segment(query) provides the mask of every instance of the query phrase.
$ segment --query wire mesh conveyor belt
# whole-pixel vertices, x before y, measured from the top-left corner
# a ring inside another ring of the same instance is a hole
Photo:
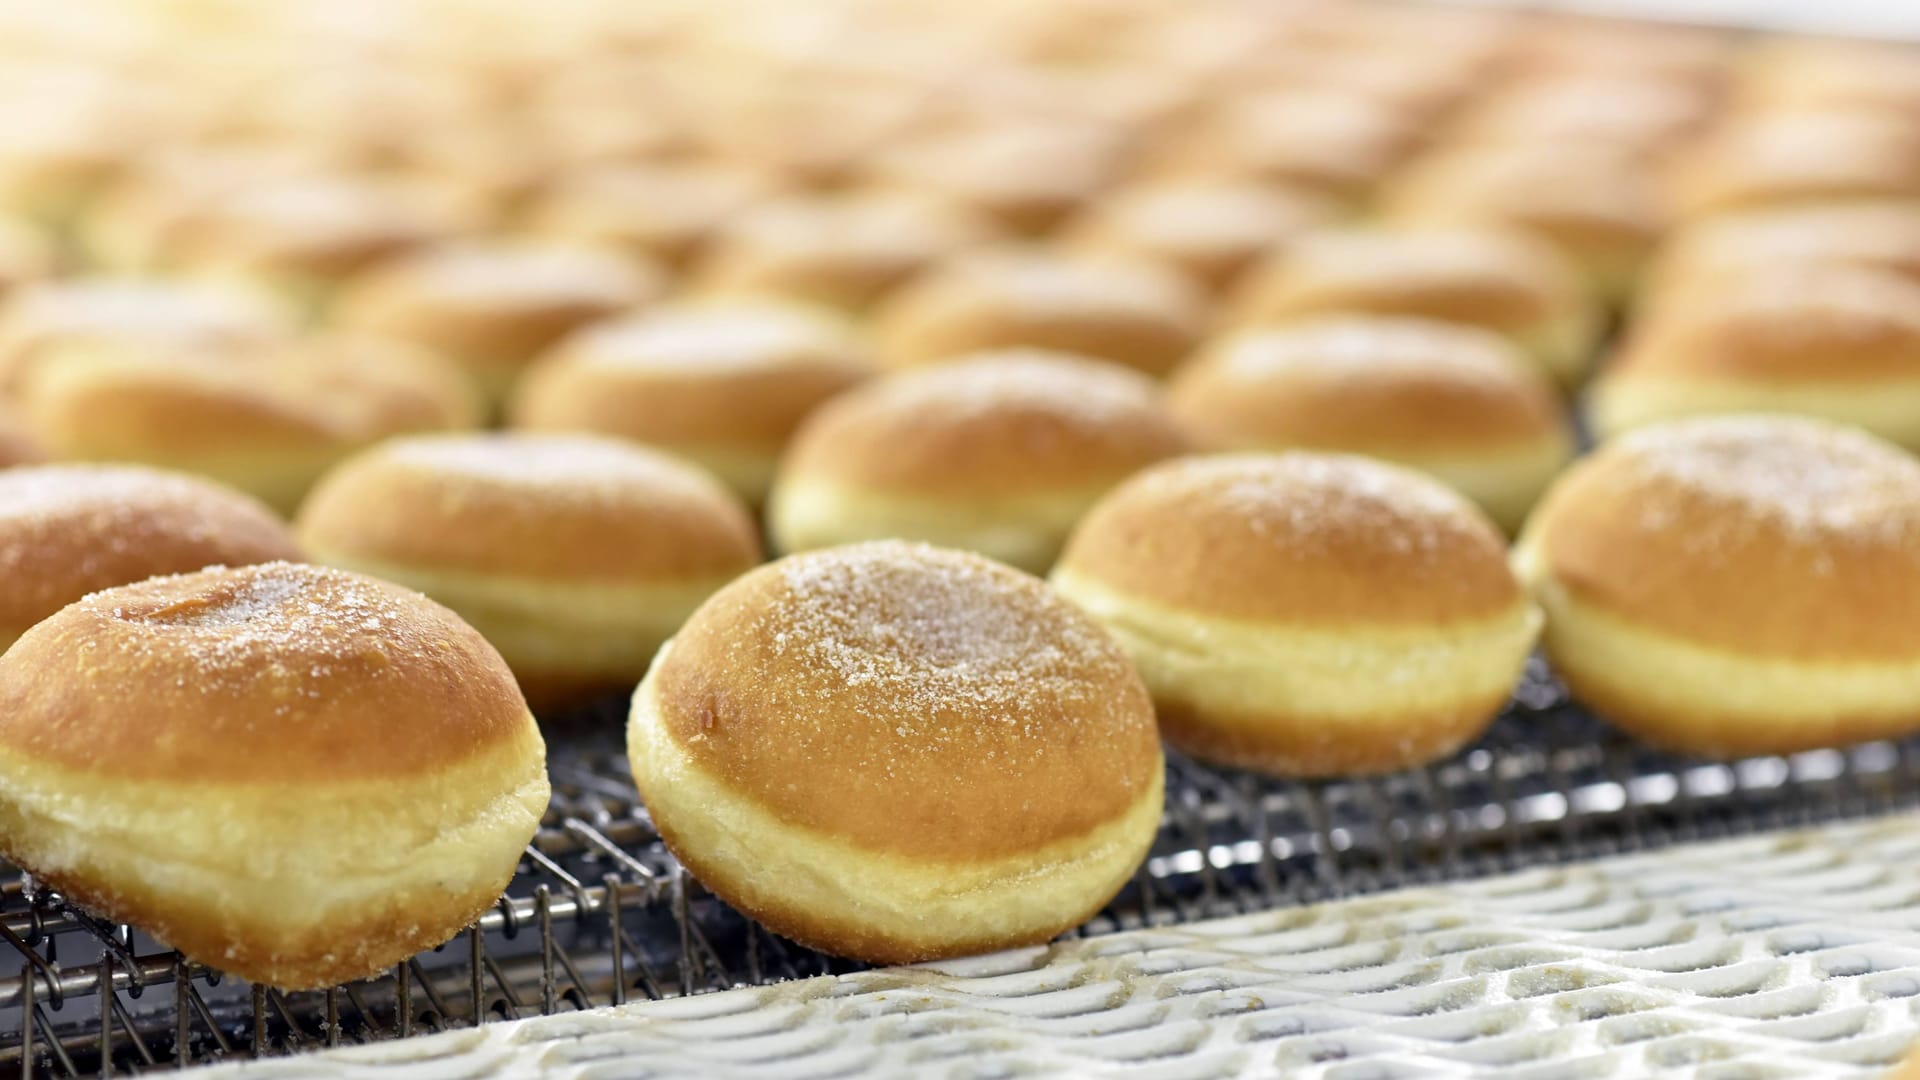
[[[220,978],[125,927],[101,923],[40,892],[12,870],[0,870],[0,1075],[97,1075],[404,1038],[452,1028],[852,971],[854,966],[799,948],[750,923],[704,892],[662,848],[634,794],[621,747],[622,719],[612,708],[553,734],[554,805],[506,896],[472,930],[379,978],[323,992],[283,993]],[[1920,744],[1881,744],[1724,764],[1678,760],[1617,736],[1568,703],[1542,670],[1535,669],[1489,737],[1451,762],[1383,779],[1309,784],[1272,781],[1171,760],[1166,817],[1151,857],[1111,906],[1074,936],[1090,938],[1262,911],[1286,926],[1299,904],[1414,884],[1466,880],[1515,869],[1828,820],[1880,814],[1920,801]]]

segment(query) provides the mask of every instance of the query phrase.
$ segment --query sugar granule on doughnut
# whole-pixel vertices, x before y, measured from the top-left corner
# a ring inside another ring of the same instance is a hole
[[[1544,640],[1549,659],[1577,697],[1630,732],[1669,748],[1717,756],[1782,753],[1908,733],[1920,726],[1920,572],[1920,460],[1863,432],[1811,419],[1752,415],[1698,419],[1652,426],[1607,443],[1557,481],[1528,526],[1515,558],[1548,616]]]
[[[107,919],[136,925],[201,964],[267,985],[306,990],[366,977],[451,937],[497,901],[546,808],[549,792],[541,737],[499,655],[447,609],[386,583],[317,567],[273,563],[160,578],[93,594],[39,624],[0,657],[0,853],[64,896]]]
[[[1099,619],[1125,646],[1153,694],[1163,734],[1171,744],[1204,759],[1288,777],[1392,772],[1448,755],[1480,734],[1504,705],[1532,647],[1540,618],[1508,566],[1506,544],[1497,529],[1463,497],[1417,473],[1363,457],[1300,452],[1179,459],[1147,470],[1117,488],[1083,519],[1050,579],[1058,591]]]
[[[1097,625],[1028,576],[977,556],[890,540],[794,556],[755,570],[713,596],[667,646],[634,697],[628,753],[651,818],[672,851],[714,892],[764,924],[812,948],[874,962],[919,961],[1042,942],[1095,914],[1133,873],[1155,835],[1161,813],[1163,768],[1148,695],[1120,649]]]

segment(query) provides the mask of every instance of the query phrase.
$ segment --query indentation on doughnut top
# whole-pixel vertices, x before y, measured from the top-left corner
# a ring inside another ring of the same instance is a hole
[[[129,778],[221,781],[350,780],[403,775],[461,759],[502,739],[524,735],[527,708],[499,655],[454,614],[424,597],[371,578],[303,564],[271,563],[159,578],[90,595],[37,626],[0,658],[0,741],[8,750],[94,773]]]
[[[655,673],[661,719],[669,736],[693,763],[789,821],[878,849],[955,858],[998,857],[1082,834],[1126,811],[1146,792],[1160,761],[1151,709],[1143,686],[1117,645],[1093,622],[1029,576],[973,555],[887,540],[795,556],[749,574],[715,596],[683,629]]]

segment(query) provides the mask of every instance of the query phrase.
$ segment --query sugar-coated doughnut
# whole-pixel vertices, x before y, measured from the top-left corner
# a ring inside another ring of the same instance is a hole
[[[1649,272],[1642,299],[1655,305],[1664,301],[1667,295],[1722,278],[1761,272],[1783,264],[1855,266],[1892,272],[1920,284],[1920,202],[1862,201],[1722,214],[1692,222],[1666,238]]]
[[[779,459],[795,430],[814,408],[869,376],[874,365],[867,349],[849,325],[825,311],[773,300],[738,299],[662,306],[644,314],[595,325],[567,339],[528,373],[517,389],[509,411],[514,427],[531,430],[596,432],[645,443],[694,461],[715,474],[755,507],[765,501]]]
[[[1118,488],[1085,517],[1051,576],[1054,587],[1105,625],[1129,652],[1153,694],[1162,732],[1170,743],[1204,759],[1286,776],[1322,776],[1393,771],[1446,756],[1481,733],[1508,699],[1536,637],[1540,616],[1509,568],[1505,543],[1497,529],[1464,498],[1418,473],[1356,456],[1304,453],[1188,458],[1148,469]]]
[[[399,342],[359,335],[322,334],[251,349],[206,350],[189,346],[103,345],[72,353],[33,371],[16,398],[33,432],[56,459],[142,463],[215,478],[258,497],[282,513],[291,514],[319,475],[348,454],[394,434],[472,428],[481,419],[478,399],[461,372],[439,356]]]
[[[764,202],[731,220],[713,239],[708,257],[697,267],[689,286],[702,293],[786,298],[854,313],[865,312],[918,273],[958,253],[981,246],[998,233],[990,224],[962,208],[904,192],[869,192],[799,195]]]
[[[1204,118],[1187,139],[1174,141],[1155,163],[1157,168],[1174,175],[1241,177],[1311,190],[1345,205],[1357,205],[1414,150],[1418,127],[1391,105],[1342,95],[1304,91],[1281,91],[1234,99]]]
[[[891,540],[793,556],[741,577],[705,603],[665,649],[634,696],[628,745],[634,776],[655,826],[672,851],[713,891],[763,924],[812,948],[877,963],[920,961],[1042,942],[1096,913],[1131,876],[1154,838],[1162,810],[1163,764],[1148,694],[1120,649],[1097,625],[1028,576],[977,556]]]
[[[69,899],[113,921],[134,924],[207,966],[284,989],[318,988],[368,976],[449,938],[497,900],[548,804],[542,737],[497,653],[446,609],[389,584],[319,567],[272,563],[155,579],[93,594],[37,625],[0,657],[0,852]]]
[[[1550,144],[1531,147],[1504,145],[1462,148],[1424,157],[1395,180],[1384,197],[1388,214],[1399,221],[1501,225],[1524,231],[1550,244],[1580,271],[1597,294],[1612,300],[1623,300],[1632,290],[1639,267],[1667,222],[1663,195],[1643,163],[1620,151],[1583,145]]]
[[[1176,374],[1168,389],[1173,414],[1204,447],[1245,451],[1321,450],[1354,453],[1402,464],[1434,476],[1474,501],[1502,530],[1516,532],[1539,494],[1574,454],[1573,429],[1554,385],[1509,342],[1487,331],[1426,320],[1350,315],[1230,336],[1214,344]]]
[[[654,261],[681,272],[698,263],[714,238],[733,218],[769,195],[773,185],[763,173],[742,165],[715,161],[666,161],[610,165],[561,176],[528,211],[531,231],[563,241],[605,247]]]
[[[473,241],[425,249],[375,267],[348,283],[336,302],[332,320],[342,328],[407,340],[441,353],[465,369],[488,402],[503,401],[515,380],[538,354],[581,325],[625,313],[657,298],[664,288],[664,277],[657,268],[598,249],[553,244]]]
[[[1860,112],[1837,111],[1754,115],[1731,122],[1691,153],[1675,177],[1674,197],[1681,213],[1691,216],[1771,206],[1801,205],[1864,199],[1920,199],[1920,133],[1907,118]]]
[[[1528,527],[1515,559],[1547,614],[1545,645],[1550,661],[1577,697],[1633,733],[1669,748],[1717,756],[1780,753],[1911,732],[1920,726],[1920,626],[1912,617],[1920,594],[1920,461],[1863,432],[1811,419],[1752,415],[1683,421],[1648,428],[1605,444],[1557,481]]]
[[[1544,243],[1509,229],[1467,226],[1399,226],[1324,230],[1304,236],[1250,271],[1234,299],[1232,321],[1243,326],[1275,325],[1331,314],[1372,314],[1412,316],[1484,328],[1511,339],[1564,385],[1576,385],[1587,369],[1600,329],[1599,310],[1565,260]]]
[[[906,367],[937,363],[983,350],[1022,346],[1073,353],[1114,362],[1154,375],[1165,374],[1190,353],[1204,328],[1204,300],[1196,287],[1176,272],[1154,264],[1032,250],[1000,248],[949,261],[903,288],[875,315],[875,347],[883,365]]]
[[[943,199],[1021,235],[1042,235],[1080,206],[1093,199],[1116,179],[1121,161],[1120,147],[1107,129],[1097,124],[1018,121],[1000,119],[947,131],[937,131],[904,140],[876,155],[866,171],[876,183]]]
[[[239,492],[194,477],[142,467],[63,464],[27,466],[0,471],[0,652],[34,625],[87,594],[157,576],[192,571],[215,565],[243,565],[302,558],[290,530],[265,506]]]
[[[0,308],[0,396],[14,395],[37,367],[58,364],[63,354],[107,345],[160,350],[188,347],[198,349],[254,348],[286,340],[292,332],[287,313],[254,292],[205,284],[130,278],[99,277],[47,281],[20,289]]]
[[[1819,264],[1784,262],[1683,288],[1659,303],[1634,327],[1621,351],[1596,381],[1587,405],[1595,429],[1606,436],[1656,421],[1711,413],[1778,412],[1805,414],[1860,427],[1910,448],[1920,448],[1920,283],[1882,271]]]
[[[1176,179],[1156,181],[1118,191],[1089,207],[1063,227],[1062,242],[1068,247],[1162,263],[1182,272],[1213,294],[1228,290],[1249,265],[1310,228],[1327,222],[1336,214],[1334,202],[1313,192],[1292,191],[1255,181]]]
[[[893,536],[977,552],[1034,573],[1045,573],[1081,515],[1111,487],[1140,469],[1189,448],[1149,377],[1111,364],[1038,350],[1007,350],[883,379],[830,402],[805,422],[782,463],[767,518],[777,548],[790,552]]]
[[[712,477],[673,458],[620,441],[583,435],[473,435],[418,436],[386,442],[342,464],[324,478],[302,508],[297,525],[302,544],[315,560],[418,588],[460,614],[498,648],[537,707],[559,706],[608,689],[625,690],[640,678],[655,650],[708,595],[761,560],[760,542],[747,509]]]
[[[1696,132],[1712,114],[1712,96],[1686,84],[1636,78],[1631,75],[1575,74],[1527,79],[1498,89],[1467,106],[1445,129],[1446,142],[1454,146],[1507,146],[1607,150],[1642,160],[1653,160],[1667,153]]]

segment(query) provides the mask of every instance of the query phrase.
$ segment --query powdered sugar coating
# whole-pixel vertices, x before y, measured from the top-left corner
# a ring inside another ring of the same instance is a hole
[[[729,375],[823,360],[850,362],[860,353],[849,327],[817,311],[781,303],[717,303],[663,310],[591,328],[567,348],[571,362],[599,367],[661,371],[687,375],[706,373]]]
[[[405,264],[417,287],[445,303],[479,307],[508,306],[530,308],[579,305],[618,308],[655,292],[655,284],[631,261],[609,252],[584,247],[459,244],[427,251]]]
[[[694,490],[709,496],[717,487],[695,468],[663,454],[611,438],[577,434],[488,433],[417,436],[390,441],[375,451],[401,466],[492,486],[525,490],[529,498],[560,499],[629,492],[637,487],[652,490]]]
[[[1240,334],[1218,355],[1222,373],[1241,378],[1258,379],[1296,373],[1313,377],[1376,377],[1386,379],[1437,379],[1489,388],[1507,388],[1533,379],[1531,366],[1504,339],[1488,331],[1425,319],[1389,317],[1335,317],[1284,328]]]
[[[1668,495],[1676,490],[1686,501],[1705,500],[1725,510],[1735,527],[1759,519],[1782,529],[1788,537],[1810,542],[1829,542],[1836,537],[1888,531],[1905,536],[1920,526],[1920,462],[1892,445],[1855,429],[1801,417],[1755,415],[1707,418],[1641,429],[1620,438],[1607,451],[1653,481],[1638,504],[1642,522],[1655,526],[1680,515]],[[1699,533],[1702,540],[1710,538],[1711,529]]]
[[[1146,375],[1111,364],[1045,349],[1013,348],[984,352],[956,362],[898,376],[874,387],[870,394],[898,409],[926,409],[933,415],[958,422],[970,417],[1021,412],[1043,414],[1086,432],[1119,423],[1136,423],[1156,417],[1159,406],[1156,383]]]
[[[1412,555],[1430,555],[1439,549],[1442,535],[1475,529],[1480,515],[1464,497],[1417,473],[1356,455],[1294,453],[1270,457],[1246,455],[1182,464],[1183,475],[1161,472],[1150,483],[1202,484],[1210,488],[1219,505],[1240,520],[1251,532],[1287,548],[1309,550],[1343,542],[1355,528],[1377,529],[1390,548]]]
[[[749,574],[717,594],[692,617],[652,675],[663,724],[690,759],[785,817],[883,848],[972,855],[1009,853],[1079,835],[1135,803],[1160,765],[1150,701],[1120,647],[1090,619],[1029,576],[978,556],[901,541],[879,541],[793,556]]]

